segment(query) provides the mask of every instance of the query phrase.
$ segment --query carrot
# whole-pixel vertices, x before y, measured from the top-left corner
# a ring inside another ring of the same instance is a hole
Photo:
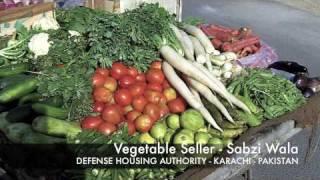
[[[249,37],[245,39],[240,40],[233,43],[232,44],[226,43],[222,45],[222,50],[226,52],[227,51],[237,52],[246,47],[249,46],[253,45],[260,42],[260,38],[256,36],[253,36]]]
[[[223,131],[215,121],[208,111],[204,106],[200,100],[196,97],[194,95],[183,81],[176,73],[173,67],[168,63],[163,61],[162,68],[165,75],[168,80],[172,85],[186,101],[190,106],[199,111],[208,122],[209,123],[215,128],[220,131],[223,132]]]

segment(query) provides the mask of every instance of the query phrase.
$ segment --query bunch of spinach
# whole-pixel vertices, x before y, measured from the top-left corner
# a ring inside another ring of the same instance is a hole
[[[228,90],[234,94],[242,94],[245,92],[247,92],[252,101],[257,105],[263,109],[263,113],[264,117],[268,119],[272,119],[280,116],[286,113],[294,110],[302,105],[306,102],[301,92],[297,89],[295,85],[289,81],[277,75],[273,75],[270,71],[261,69],[247,69],[247,75],[236,78],[228,85]]]

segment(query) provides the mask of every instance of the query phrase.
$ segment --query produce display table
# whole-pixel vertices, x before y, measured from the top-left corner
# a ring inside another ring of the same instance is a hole
[[[320,121],[320,94],[318,94],[309,99],[307,104],[293,112],[291,112],[273,120],[265,121],[260,127],[251,128],[234,143],[238,146],[244,142],[252,146],[261,147],[262,153],[256,156],[253,155],[245,156],[255,158],[266,156],[266,152],[264,151],[266,143],[278,143],[282,144],[295,135],[300,132],[303,128],[312,127],[312,126],[317,127]],[[177,179],[181,180],[189,178],[192,179],[205,179],[226,180],[243,173],[252,167],[253,167],[253,164],[247,165],[238,165],[232,165],[216,166],[204,168],[191,168],[179,176],[178,175]],[[316,149],[316,138],[310,140],[309,148]],[[233,155],[233,157],[240,157],[246,155]],[[228,156],[227,153],[223,153],[222,157]]]
[[[219,27],[228,31],[214,37],[204,33],[197,25],[185,22],[181,29],[173,25],[177,20],[158,5],[146,5],[130,11],[126,11],[123,16],[115,14],[103,13],[86,8],[76,8],[54,12],[55,5],[51,2],[37,5],[0,12],[0,58],[4,59],[2,67],[10,74],[14,69],[18,69],[16,74],[10,75],[4,74],[2,78],[18,75],[31,76],[14,82],[22,87],[27,82],[31,83],[30,88],[14,96],[3,96],[0,104],[9,109],[2,110],[3,127],[0,131],[0,143],[31,144],[61,144],[96,143],[106,145],[117,143],[140,145],[161,143],[178,144],[192,144],[199,143],[216,147],[214,158],[249,158],[254,160],[268,155],[267,144],[282,144],[305,128],[312,127],[313,133],[309,143],[309,149],[316,149],[318,139],[314,136],[320,120],[320,106],[319,79],[306,77],[304,85],[299,88],[296,82],[292,83],[270,71],[264,69],[279,59],[274,49],[263,42],[246,27],[235,30]],[[98,170],[93,167],[86,168],[85,172],[98,179],[107,179],[107,173],[111,173],[113,179],[170,179],[211,179],[220,180],[229,179],[244,173],[256,163],[241,163],[193,167],[181,169],[175,164],[174,168],[166,166],[162,168],[146,167],[131,167],[132,163],[129,168],[109,168]],[[226,148],[232,143],[236,146],[258,147],[262,152],[245,154],[228,153]],[[30,110],[25,117],[12,117],[21,107]],[[311,89],[311,80],[318,85],[309,97],[299,90]],[[15,125],[23,125],[16,139],[11,135]],[[257,82],[263,84],[253,91],[249,86]],[[157,27],[152,23],[159,22],[165,21],[163,27]],[[127,39],[116,35],[121,34],[134,34]],[[29,141],[32,136],[40,137],[41,141]],[[214,47],[214,40],[221,40],[221,45]],[[12,87],[7,84],[1,90],[5,92]],[[181,11],[181,1],[177,0],[178,7],[175,11]],[[71,174],[55,173],[60,178]],[[138,33],[129,31],[127,27],[134,27]],[[281,109],[283,113],[275,112],[270,115],[270,111]],[[236,136],[225,133],[236,130]],[[0,161],[0,165],[4,164],[6,153]],[[251,71],[259,71],[257,76],[252,76]],[[162,43],[168,40],[168,44],[159,46],[160,39]],[[266,107],[280,105],[269,111]],[[250,77],[255,77],[258,81],[249,81]],[[59,126],[63,130],[51,131]],[[206,140],[200,139],[201,135],[205,135]],[[181,49],[175,49],[175,42]],[[255,94],[263,93],[264,98]],[[110,46],[115,40],[118,44]],[[28,28],[19,29],[23,25]],[[14,41],[6,41],[11,37]],[[130,51],[134,47],[139,50]],[[62,167],[63,171],[70,168]]]

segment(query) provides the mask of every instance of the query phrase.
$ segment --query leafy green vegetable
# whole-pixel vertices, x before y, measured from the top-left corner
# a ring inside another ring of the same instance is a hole
[[[292,111],[304,104],[306,102],[304,97],[294,84],[287,80],[277,75],[273,75],[270,71],[261,69],[247,69],[248,73],[247,76],[237,78],[232,81],[228,87],[228,90],[234,94],[240,94],[251,99],[254,103],[263,109],[264,118],[271,119],[281,116],[287,112]]]
[[[181,49],[179,43],[169,25],[171,23],[175,23],[174,17],[168,13],[165,9],[156,4],[143,4],[139,8],[120,14],[105,13],[90,10],[86,8],[76,8],[69,10],[59,12],[57,17],[58,21],[62,26],[64,28],[75,30],[83,33],[88,39],[88,51],[90,56],[90,60],[94,62],[99,62],[99,66],[106,67],[110,67],[114,61],[122,61],[129,66],[133,66],[142,71],[146,71],[151,62],[159,58],[158,47],[162,44],[170,44],[177,49]]]
[[[195,25],[195,26],[206,22],[205,19],[201,18],[193,17],[188,17],[186,18],[182,21],[186,24]]]

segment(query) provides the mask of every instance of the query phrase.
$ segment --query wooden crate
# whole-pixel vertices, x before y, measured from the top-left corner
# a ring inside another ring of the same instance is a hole
[[[166,8],[170,13],[175,14],[177,15],[177,19],[181,21],[182,9],[182,0],[86,0],[85,5],[87,7],[93,8],[94,9],[98,9],[105,10],[111,12],[119,13],[123,12],[128,9],[132,9],[137,7],[139,4],[144,3],[159,3],[160,5],[161,6]]]
[[[15,28],[18,24],[22,24],[27,27],[30,27],[33,23],[39,19],[44,16],[49,16],[53,17],[54,15],[54,11],[53,11],[55,7],[54,3],[50,2],[46,2],[48,3],[44,3],[40,4],[21,7],[14,8],[2,11],[0,11],[0,36],[7,36],[11,35],[15,32]]]

